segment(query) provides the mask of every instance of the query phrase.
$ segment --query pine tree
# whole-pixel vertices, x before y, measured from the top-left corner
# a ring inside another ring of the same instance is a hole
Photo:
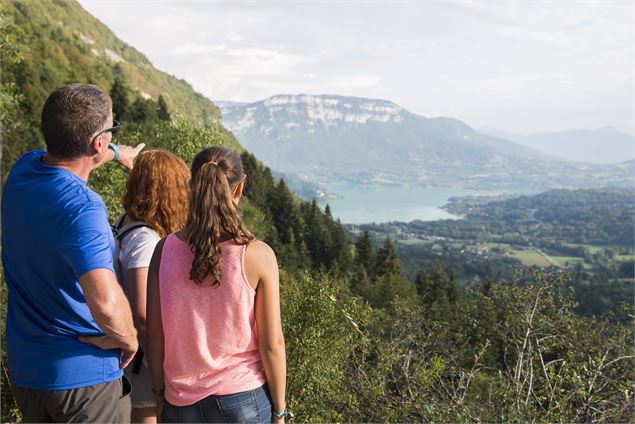
[[[371,275],[374,270],[375,257],[373,252],[372,239],[370,235],[369,231],[365,230],[359,238],[355,244],[355,263],[356,267],[363,269],[367,275]]]
[[[333,219],[331,209],[329,204],[328,203],[325,207],[325,209],[324,213],[327,219],[331,220]]]
[[[157,117],[155,104],[153,101],[144,99],[141,97],[137,97],[130,107],[129,109],[128,118],[132,121],[138,123],[149,121],[156,121]]]
[[[323,217],[323,224],[326,231],[324,237],[325,251],[324,253],[325,265],[327,269],[336,269],[339,267],[345,266],[345,258],[348,253],[347,250],[346,235],[339,222],[334,220],[330,206],[326,204]]]
[[[267,209],[267,201],[269,194],[273,189],[275,185],[275,181],[269,169],[260,163],[258,161],[253,154],[246,151],[241,154],[241,158],[244,172],[247,176],[247,180],[245,185],[244,192],[245,197],[251,200],[254,205],[262,209]]]
[[[339,219],[335,221],[331,221],[331,235],[333,255],[332,268],[341,270],[345,270],[349,269],[352,261],[349,245],[346,232],[342,226]]]
[[[452,272],[451,270],[449,279],[447,283],[447,297],[450,304],[456,304],[458,300],[459,295],[458,293],[458,289],[456,279],[456,277],[453,271]]]
[[[321,224],[320,223],[321,232],[320,234],[322,247],[321,258],[322,263],[327,269],[331,269],[334,259],[334,244],[332,230],[332,216],[330,206],[327,204],[324,211],[320,218]]]
[[[326,230],[324,227],[321,217],[321,213],[316,201],[315,199],[304,207],[305,237],[306,244],[312,260],[313,267],[317,269],[325,264],[325,236]]]
[[[278,235],[279,242],[286,244],[290,244],[294,243],[296,238],[294,229],[299,226],[300,222],[293,203],[293,196],[286,186],[285,182],[281,179],[275,187],[270,193],[268,200],[268,208],[270,212],[271,218]]]
[[[378,277],[373,283],[371,287],[371,293],[368,299],[372,306],[380,308],[389,308],[396,297],[417,303],[417,295],[416,290],[412,283],[400,275],[396,274],[387,274]]]
[[[301,240],[295,244],[297,245],[296,252],[296,261],[301,268],[306,268],[308,264],[310,264],[311,260],[311,256],[304,240],[300,239]]]
[[[430,306],[433,303],[431,295],[432,291],[431,281],[425,269],[421,269],[417,275],[415,282],[415,286],[418,294],[423,304]]]
[[[351,287],[353,291],[357,294],[361,296],[365,299],[369,299],[371,292],[371,281],[366,269],[362,267],[358,267],[355,272],[355,274],[351,281]]]
[[[382,247],[378,250],[375,265],[375,277],[378,277],[390,275],[401,275],[401,264],[397,255],[396,249],[390,237],[387,237]]]
[[[167,121],[171,121],[171,117],[168,106],[163,95],[159,95],[158,100],[158,105],[157,116],[159,120]]]
[[[115,78],[110,91],[110,95],[113,105],[113,115],[114,119],[122,121],[128,118],[128,114],[130,110],[130,106],[129,95],[130,91],[120,66],[116,65],[114,69]]]
[[[448,301],[448,281],[446,275],[440,262],[435,260],[433,266],[432,274],[430,279],[431,283],[430,297],[433,304],[442,304],[447,305]]]

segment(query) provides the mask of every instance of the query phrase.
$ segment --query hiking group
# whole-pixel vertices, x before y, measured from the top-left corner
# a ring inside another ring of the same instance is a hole
[[[280,316],[278,265],[273,250],[249,232],[236,209],[247,181],[238,154],[224,147],[208,147],[195,156],[190,171],[182,159],[166,151],[112,144],[112,136],[120,127],[113,119],[111,98],[95,85],[69,84],[51,93],[42,108],[41,129],[47,149],[28,152],[16,161],[6,180],[2,200],[2,263],[8,288],[7,349],[12,392],[25,422],[194,422],[282,422],[293,415],[286,408],[286,356]],[[86,184],[92,170],[113,161],[130,170],[122,200],[124,212],[111,228],[105,204]]]

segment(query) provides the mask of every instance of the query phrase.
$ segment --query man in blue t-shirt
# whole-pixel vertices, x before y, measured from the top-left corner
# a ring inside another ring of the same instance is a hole
[[[28,152],[15,163],[5,184],[2,201],[2,261],[8,288],[7,343],[8,361],[14,395],[26,422],[129,422],[130,401],[125,391],[130,389],[122,378],[122,369],[132,360],[138,345],[129,305],[113,271],[113,240],[104,203],[86,184],[91,171],[114,159],[129,169],[143,145],[132,147],[111,145],[112,134],[120,127],[112,118],[111,98],[95,85],[71,84],[58,89],[49,96],[42,110],[41,127],[47,150]]]

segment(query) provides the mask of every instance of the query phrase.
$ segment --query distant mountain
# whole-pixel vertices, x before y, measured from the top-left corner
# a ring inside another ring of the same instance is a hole
[[[221,107],[224,125],[235,134],[245,148],[252,151],[270,167],[288,174],[295,174],[315,182],[347,181],[360,183],[411,184],[427,186],[453,186],[471,188],[579,188],[611,185],[626,186],[631,184],[632,170],[614,166],[571,163],[552,158],[533,149],[499,138],[479,133],[461,121],[450,118],[427,118],[413,114],[390,101],[328,95],[280,95],[250,104]]]
[[[489,128],[483,128],[478,131],[485,134],[507,139],[549,155],[567,160],[603,164],[618,163],[635,158],[635,137],[617,131],[611,127],[605,127],[594,131],[584,130],[572,130],[556,132],[542,132],[529,135],[520,135]]]

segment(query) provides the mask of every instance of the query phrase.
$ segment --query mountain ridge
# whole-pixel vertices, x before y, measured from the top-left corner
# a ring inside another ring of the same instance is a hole
[[[297,174],[316,183],[334,181],[389,184],[413,184],[427,186],[460,186],[468,188],[489,188],[532,187],[537,189],[560,188],[580,188],[609,185],[627,185],[627,176],[624,170],[613,167],[566,163],[538,151],[511,141],[483,134],[456,118],[442,117],[428,118],[415,114],[388,100],[332,95],[286,95],[274,96],[244,105],[221,107],[223,121],[247,149],[252,151],[269,166],[287,174]]]

